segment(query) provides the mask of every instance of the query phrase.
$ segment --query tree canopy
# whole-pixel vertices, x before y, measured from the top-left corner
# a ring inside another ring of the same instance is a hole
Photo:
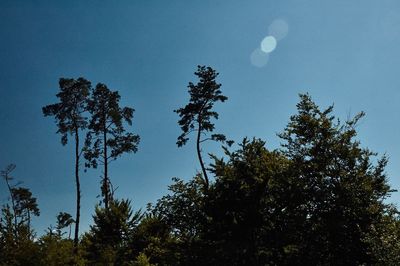
[[[104,166],[102,183],[103,203],[95,206],[92,224],[87,232],[70,240],[71,225],[79,223],[79,212],[76,219],[62,210],[56,217],[56,227],[50,226],[47,233],[38,237],[31,227],[32,216],[39,216],[40,212],[36,197],[12,177],[15,165],[11,164],[0,172],[10,195],[3,205],[0,217],[0,265],[242,265],[400,265],[400,222],[398,209],[387,201],[393,191],[385,171],[388,160],[386,155],[381,156],[362,145],[358,138],[357,125],[364,116],[362,112],[343,122],[333,115],[334,107],[320,108],[308,94],[301,94],[296,113],[290,117],[288,124],[278,136],[281,142],[279,147],[268,147],[262,138],[246,138],[234,146],[222,135],[203,136],[215,130],[211,118],[218,118],[218,114],[212,109],[215,102],[226,101],[216,80],[217,74],[212,68],[200,66],[195,74],[200,78],[198,84],[189,83],[190,102],[183,108],[177,110],[182,133],[178,138],[178,146],[185,145],[192,130],[197,132],[197,152],[203,171],[190,178],[173,178],[168,193],[143,210],[136,210],[129,199],[119,199],[113,194],[108,175],[108,164],[123,154],[137,151],[139,137],[124,128],[132,123],[134,108],[119,106],[120,96],[118,92],[109,90],[106,85],[99,83],[93,90],[85,79],[60,79],[59,103],[43,107],[44,114],[55,116],[64,146],[70,134],[75,137],[75,174],[79,169],[79,158],[83,152],[88,167]],[[210,153],[211,162],[208,166],[202,161],[200,144],[208,139],[222,141],[222,155],[218,156]],[[85,147],[79,147],[79,129],[86,133]],[[207,178],[206,167],[211,178]]]
[[[96,168],[99,163],[104,166],[103,172],[102,193],[104,199],[104,203],[107,208],[112,196],[113,191],[110,188],[110,181],[108,173],[108,167],[109,163],[115,160],[124,153],[133,153],[137,152],[140,137],[130,132],[127,132],[124,125],[124,122],[131,126],[134,109],[129,107],[119,107],[120,96],[118,91],[111,91],[105,84],[99,83],[92,92],[90,97],[87,102],[88,110],[91,115],[89,126],[89,131],[86,136],[84,156],[86,160],[86,166]]]

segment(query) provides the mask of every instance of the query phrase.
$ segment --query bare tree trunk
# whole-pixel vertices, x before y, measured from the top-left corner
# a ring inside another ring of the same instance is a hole
[[[30,239],[31,236],[31,231],[30,227],[31,228],[30,226],[31,220],[29,208],[27,212],[28,219],[27,223],[28,229],[28,233]]]
[[[204,184],[205,190],[207,193],[209,186],[209,181],[206,170],[204,164],[203,160],[202,159],[200,146],[201,130],[201,121],[199,121],[199,125],[196,144],[198,158],[201,166],[204,178]]]
[[[106,126],[104,125],[103,139],[104,151],[103,155],[104,159],[104,169],[103,188],[104,198],[105,208],[108,209],[109,203],[109,190],[108,171],[108,167],[107,148],[107,139]]]
[[[9,173],[7,172],[4,177],[6,177],[5,178],[10,195],[11,199],[13,213],[14,219],[14,235],[17,240],[18,235],[17,228],[18,221],[17,220],[16,210],[15,203],[14,194],[13,194],[11,186],[9,182]]]
[[[81,198],[79,174],[79,137],[78,130],[76,127],[75,132],[75,142],[76,140],[75,147],[75,156],[76,154],[75,161],[75,169],[76,189],[76,213],[75,224],[74,245],[74,253],[77,254],[78,248],[79,232],[80,212],[80,202]]]

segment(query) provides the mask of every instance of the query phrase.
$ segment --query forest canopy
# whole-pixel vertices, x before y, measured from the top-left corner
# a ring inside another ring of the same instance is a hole
[[[120,94],[101,83],[92,88],[91,83],[84,78],[60,80],[59,102],[43,108],[44,116],[55,116],[62,144],[67,146],[69,137],[73,137],[75,165],[71,166],[76,175],[76,216],[63,212],[54,215],[56,224],[40,237],[31,226],[31,220],[40,215],[40,209],[33,194],[13,177],[14,165],[7,166],[1,173],[3,184],[9,190],[8,200],[2,203],[0,226],[0,265],[400,265],[400,223],[397,208],[386,201],[394,190],[390,186],[385,170],[388,159],[362,146],[357,136],[357,123],[365,116],[362,112],[343,122],[333,115],[333,106],[321,109],[308,94],[300,94],[296,114],[291,116],[287,125],[279,135],[281,146],[276,149],[270,149],[262,138],[244,138],[235,145],[222,134],[212,134],[203,138],[205,134],[213,132],[218,114],[212,107],[229,99],[222,94],[222,86],[216,81],[218,74],[212,67],[199,66],[195,74],[198,80],[188,84],[190,99],[186,106],[176,111],[182,132],[176,144],[180,147],[189,141],[188,134],[195,132],[196,156],[203,170],[193,177],[173,178],[167,194],[148,206],[147,210],[136,210],[129,199],[116,198],[108,172],[108,164],[121,156],[138,151],[139,136],[131,132],[129,127],[133,122],[133,107],[119,107]],[[86,168],[97,168],[100,164],[104,172],[100,179],[101,202],[94,207],[92,224],[87,232],[79,232],[80,195],[79,178],[81,159]],[[209,152],[209,158],[199,145],[206,140],[221,141],[223,154],[221,158]],[[80,140],[78,131],[85,132],[85,140]],[[75,230],[73,239],[71,233],[73,226]],[[204,161],[205,156],[210,163]]]

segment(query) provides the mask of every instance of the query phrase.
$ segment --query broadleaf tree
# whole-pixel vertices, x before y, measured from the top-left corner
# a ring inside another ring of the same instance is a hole
[[[199,79],[197,85],[189,81],[188,90],[190,97],[189,103],[184,107],[173,111],[179,115],[180,119],[178,123],[183,133],[178,137],[177,142],[178,147],[181,147],[186,144],[189,139],[188,135],[193,132],[196,132],[196,148],[198,159],[200,163],[204,180],[204,185],[206,192],[209,186],[209,180],[201,152],[201,144],[206,141],[209,140],[225,142],[227,138],[222,134],[212,134],[208,137],[202,138],[206,133],[214,131],[215,126],[211,121],[211,119],[218,119],[218,113],[213,110],[214,104],[217,102],[225,102],[228,98],[222,94],[222,91],[220,90],[221,84],[217,83],[216,79],[219,73],[210,67],[202,66],[198,66],[198,70],[194,73]],[[228,144],[232,144],[232,141],[227,141]]]
[[[377,159],[377,154],[362,146],[357,138],[356,124],[364,116],[363,112],[348,120],[343,123],[332,115],[333,105],[321,111],[308,94],[300,94],[300,101],[297,105],[298,113],[292,116],[285,130],[279,135],[283,142],[282,152],[291,161],[290,168],[291,176],[296,177],[297,189],[297,208],[292,210],[292,214],[296,213],[303,214],[302,229],[297,230],[300,240],[297,246],[300,256],[298,261],[305,265],[321,264],[326,265],[370,265],[374,263],[374,252],[368,252],[371,248],[370,243],[364,241],[365,235],[370,234],[371,230],[379,225],[391,206],[384,202],[393,191],[388,184],[385,168],[388,161],[386,156]]]
[[[120,107],[120,96],[118,91],[111,91],[105,84],[99,83],[93,91],[88,102],[88,110],[91,114],[91,118],[88,126],[89,131],[86,138],[84,156],[86,160],[86,167],[90,167],[97,168],[99,164],[103,165],[103,173],[101,190],[104,204],[107,209],[113,193],[108,172],[109,163],[115,160],[125,153],[137,152],[138,145],[140,140],[139,136],[127,131],[124,124],[132,125],[133,114],[135,110],[129,107]]]
[[[61,141],[62,145],[66,145],[68,141],[68,135],[73,136],[75,141],[75,173],[76,195],[76,207],[75,228],[74,237],[75,253],[77,249],[79,234],[80,210],[81,193],[80,189],[79,166],[82,149],[80,143],[80,134],[87,126],[87,118],[85,114],[87,110],[87,99],[90,93],[91,85],[90,81],[83,78],[74,79],[62,78],[59,81],[60,92],[56,95],[60,102],[54,104],[48,105],[42,108],[44,116],[54,116],[58,127],[57,133],[61,134]]]

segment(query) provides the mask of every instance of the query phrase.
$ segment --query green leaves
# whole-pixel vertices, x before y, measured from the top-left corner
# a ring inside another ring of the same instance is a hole
[[[139,223],[143,216],[141,211],[132,212],[131,203],[129,200],[111,200],[108,208],[95,207],[94,223],[91,227],[90,232],[85,235],[85,245],[88,252],[88,258],[90,263],[101,262],[116,265],[124,265],[123,263],[129,258],[133,256],[131,249],[129,245]]]
[[[233,143],[222,134],[211,134],[216,129],[212,119],[218,119],[218,113],[213,110],[214,103],[226,101],[216,80],[218,74],[210,67],[198,66],[196,84],[190,82],[188,88],[190,99],[186,106],[175,111],[180,117],[178,123],[182,131],[176,142],[179,147],[186,144],[191,133],[196,133],[197,152],[203,173],[187,181],[174,177],[169,193],[158,200],[154,207],[149,207],[147,215],[132,211],[129,200],[113,200],[107,173],[108,164],[123,154],[137,151],[139,136],[126,130],[126,126],[132,124],[134,108],[119,106],[120,97],[118,92],[109,90],[105,84],[99,84],[87,93],[77,93],[78,84],[88,84],[81,80],[60,79],[61,92],[57,95],[61,102],[43,108],[44,115],[55,115],[62,138],[62,144],[66,144],[72,129],[81,128],[88,130],[83,151],[87,167],[105,166],[102,191],[109,204],[102,208],[97,206],[94,217],[94,224],[82,240],[81,245],[89,264],[123,265],[313,265],[399,265],[400,222],[397,209],[385,201],[393,191],[388,184],[385,170],[388,160],[386,156],[377,159],[377,154],[362,146],[357,137],[357,124],[364,115],[363,111],[343,123],[333,115],[333,105],[321,110],[308,94],[301,94],[296,113],[279,136],[282,141],[280,148],[275,150],[267,149],[265,140],[244,138],[236,150],[222,146],[225,155],[222,159],[210,154],[213,162],[207,169],[202,160],[200,144],[208,140],[221,142],[229,146]],[[3,238],[13,237],[14,214],[35,213],[35,200],[28,190],[10,189],[13,201],[12,210],[8,205],[3,208],[3,219],[0,227]],[[59,213],[57,229],[73,224],[71,216],[65,213]],[[7,182],[11,180],[9,173],[13,170],[12,166],[1,173]],[[215,182],[208,183],[207,171],[213,175]]]
[[[210,171],[215,177],[215,182],[210,185],[207,193],[203,193],[201,175],[187,182],[176,178],[168,195],[159,200],[152,211],[169,226],[177,239],[183,242],[180,263],[185,265],[195,263],[215,265],[370,265],[375,263],[395,265],[398,260],[396,240],[399,236],[398,216],[393,214],[393,207],[383,202],[391,193],[384,170],[387,162],[386,156],[376,159],[376,153],[362,147],[358,140],[356,126],[363,113],[341,124],[333,115],[333,107],[322,110],[314,103],[309,95],[301,95],[297,114],[293,115],[281,136],[283,143],[279,150],[268,150],[261,139],[244,139],[233,152],[224,146],[225,158],[219,158],[213,155]],[[224,140],[223,136],[214,133],[210,138],[214,140]]]
[[[4,170],[0,172],[5,181],[10,194],[11,208],[8,203],[2,206],[0,214],[0,265],[21,265],[36,264],[39,258],[38,255],[38,247],[33,243],[34,231],[30,229],[31,215],[39,216],[40,212],[36,200],[28,188],[20,187],[20,182],[12,184],[13,177],[11,177],[11,173],[15,168],[15,164],[11,164]]]
[[[383,170],[387,161],[385,157],[377,160],[377,164],[373,164],[375,154],[366,148],[362,148],[359,141],[355,139],[357,134],[356,127],[358,121],[364,116],[362,112],[342,125],[339,120],[334,124],[335,118],[332,114],[333,106],[321,111],[308,95],[300,95],[300,101],[297,106],[298,114],[292,116],[288,125],[283,133],[279,135],[284,141],[282,152],[291,160],[290,173],[297,178],[293,181],[300,183],[299,191],[301,200],[297,202],[298,207],[305,206],[304,214],[306,218],[303,222],[308,235],[307,251],[301,251],[305,254],[309,252],[307,260],[312,259],[329,264],[356,264],[369,263],[370,258],[362,251],[369,248],[363,240],[363,235],[369,231],[372,225],[379,222],[379,216],[383,214],[388,207],[382,201],[389,196],[391,191],[389,187]]]

